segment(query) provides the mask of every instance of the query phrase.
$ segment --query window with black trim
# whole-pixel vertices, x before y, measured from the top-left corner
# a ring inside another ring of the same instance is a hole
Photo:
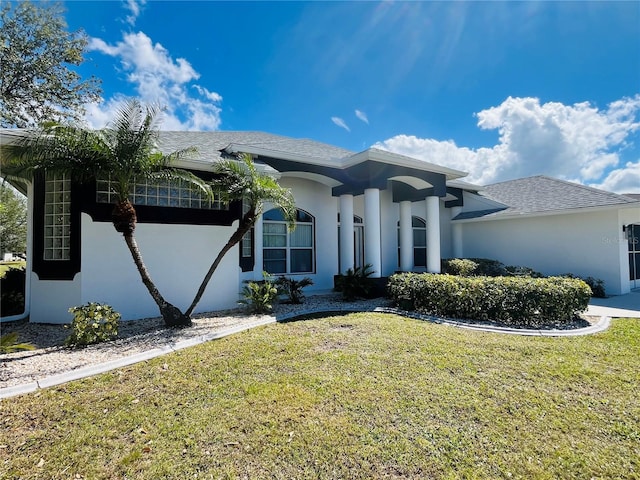
[[[167,207],[204,209],[213,210],[229,210],[229,205],[216,196],[211,200],[195,185],[180,179],[174,179],[155,182],[138,182],[133,185],[129,193],[130,201],[135,205],[141,205]],[[113,185],[116,182],[109,177],[96,180],[96,203],[115,203],[117,199]]]
[[[43,238],[44,242],[43,255],[43,259],[49,261],[66,261],[70,260],[71,246],[71,181],[65,174],[56,176],[51,175],[46,178],[44,184],[45,199],[44,210],[44,233]]]
[[[287,274],[314,273],[314,261],[315,255],[314,246],[315,230],[314,232],[315,220],[313,216],[301,210],[296,210],[296,229],[290,232],[287,229],[287,225],[281,209],[271,209],[263,215],[263,270],[271,274]]]

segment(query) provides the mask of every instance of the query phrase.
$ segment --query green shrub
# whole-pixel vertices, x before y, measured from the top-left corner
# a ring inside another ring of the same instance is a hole
[[[94,302],[90,302],[85,305],[70,308],[69,312],[73,314],[73,319],[71,325],[65,327],[71,329],[71,334],[65,341],[65,345],[73,347],[79,347],[111,340],[117,336],[118,325],[121,315],[112,308],[111,306]]]
[[[504,268],[510,275],[517,276],[524,276],[536,278],[545,278],[545,275],[532,269],[532,268],[520,266],[508,266]]]
[[[268,273],[263,272],[263,281],[246,281],[247,285],[243,289],[242,294],[245,300],[240,300],[239,303],[247,306],[252,313],[268,313],[272,311],[273,307],[273,302],[278,298],[278,291],[273,280],[269,277]]]
[[[481,258],[471,258],[469,259],[478,265],[473,274],[479,276],[484,276],[495,277],[504,276],[508,275],[505,265],[498,261],[497,260]]]
[[[454,275],[465,276],[472,276],[475,272],[478,267],[478,264],[472,260],[468,259],[460,258],[454,258],[452,259],[444,259],[442,262],[442,273]]]
[[[510,275],[504,264],[496,260],[480,258],[454,258],[448,259],[442,261],[442,272],[447,274],[463,276],[489,276],[493,277]]]
[[[36,349],[34,345],[30,343],[22,343],[18,342],[18,332],[11,332],[4,335],[0,336],[0,354],[13,353],[19,351],[32,350]]]
[[[562,277],[576,279],[581,279],[590,287],[591,291],[591,296],[597,298],[606,298],[605,284],[602,279],[596,278],[589,276],[585,278],[577,276],[571,273],[567,273],[562,275]]]
[[[336,277],[336,281],[335,290],[341,292],[345,301],[352,301],[358,298],[368,298],[372,293],[374,286],[373,280],[369,277],[375,273],[372,269],[372,264],[367,264],[362,267],[356,267],[353,269],[348,269],[345,274],[341,274]]]
[[[0,280],[0,316],[6,316],[16,315],[24,312],[25,290],[25,284],[26,274],[24,266],[17,268],[11,268],[5,272],[4,276]]]
[[[288,298],[287,303],[296,304],[301,304],[304,297],[302,289],[313,284],[313,280],[307,277],[297,280],[293,278],[288,278],[284,276],[279,276],[276,282],[279,293],[287,296]]]
[[[590,294],[589,287],[582,280],[556,277],[542,279],[527,277],[464,277],[448,275],[420,274],[405,273],[393,275],[389,280],[388,289],[390,298],[398,305],[431,315],[452,318],[476,320],[491,320],[513,325],[534,328],[544,325],[571,322],[577,314],[587,310]]]

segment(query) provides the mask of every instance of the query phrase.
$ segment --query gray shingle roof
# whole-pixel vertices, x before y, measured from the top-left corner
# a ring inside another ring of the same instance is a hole
[[[597,207],[620,206],[635,204],[640,207],[640,201],[629,197],[566,181],[544,176],[535,176],[502,182],[486,186],[482,191],[483,196],[503,204],[507,207],[500,210],[487,210],[476,212],[467,212],[456,219],[471,218],[496,218],[505,216],[548,213]]]
[[[207,161],[214,161],[220,157],[220,151],[231,144],[244,145],[270,150],[276,153],[284,153],[294,154],[315,159],[329,161],[352,156],[355,152],[338,147],[308,139],[299,139],[260,132],[230,131],[200,132],[190,131],[164,131],[160,133],[159,148],[164,152],[169,152],[193,146],[197,147],[199,159]]]

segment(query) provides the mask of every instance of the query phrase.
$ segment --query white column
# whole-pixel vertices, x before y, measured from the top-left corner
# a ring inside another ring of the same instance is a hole
[[[400,217],[400,271],[412,271],[414,265],[413,252],[413,234],[411,208],[411,201],[403,201],[399,203]]]
[[[365,264],[371,264],[374,273],[372,277],[377,278],[381,278],[381,248],[380,203],[380,189],[370,188],[365,190],[364,195],[365,236]]]
[[[427,233],[427,271],[431,273],[440,273],[441,269],[440,235],[439,196],[430,196],[426,198],[426,211]]]
[[[453,256],[456,258],[463,258],[463,242],[462,229],[463,225],[459,223],[452,223],[452,236]],[[453,219],[462,212],[462,207],[457,206],[451,208],[451,218]]]
[[[353,195],[349,194],[344,194],[339,197],[340,207],[340,273],[346,273],[347,269],[354,268],[355,261],[354,254],[354,232],[353,209]]]

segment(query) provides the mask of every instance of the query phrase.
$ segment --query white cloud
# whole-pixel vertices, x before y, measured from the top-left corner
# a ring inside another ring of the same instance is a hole
[[[222,100],[221,95],[193,82],[199,79],[200,75],[185,58],[173,59],[168,51],[160,43],[155,43],[143,32],[124,34],[122,40],[113,45],[107,44],[103,39],[95,38],[90,39],[88,48],[119,59],[123,71],[127,73],[127,81],[135,86],[138,96],[143,102],[158,104],[166,109],[162,128],[178,130],[213,130],[219,128],[221,122],[219,105]],[[118,104],[119,98],[113,98],[99,105],[87,106],[87,121],[94,127],[98,128],[113,117],[114,106]]]
[[[366,113],[357,109],[356,108],[355,113],[356,117],[360,119],[362,121],[367,124],[369,124],[369,121],[367,116]]]
[[[126,22],[132,26],[135,25],[137,18],[141,12],[141,7],[146,4],[146,0],[125,0],[125,7],[130,13],[125,19]]]
[[[570,105],[553,102],[542,104],[535,98],[507,98],[502,104],[476,113],[480,129],[498,129],[500,143],[490,148],[471,149],[457,146],[453,141],[441,141],[404,135],[399,135],[378,143],[374,146],[469,172],[468,181],[484,184],[520,177],[543,174],[600,186],[609,190],[618,191],[631,188],[638,168],[636,162],[621,167],[620,152],[628,146],[629,137],[640,129],[640,95],[615,101],[602,110],[586,102]]]
[[[623,168],[615,169],[608,174],[600,184],[593,184],[590,186],[620,193],[640,193],[640,160],[637,162],[628,162]]]
[[[349,132],[350,132],[350,129],[346,123],[342,118],[338,117],[331,117],[331,121],[336,125],[344,129]]]

